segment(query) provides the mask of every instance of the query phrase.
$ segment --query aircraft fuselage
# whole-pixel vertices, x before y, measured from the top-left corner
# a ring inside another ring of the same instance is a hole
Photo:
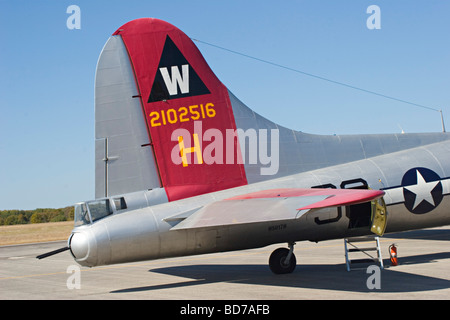
[[[387,223],[386,232],[395,232],[450,224],[450,170],[446,153],[450,148],[450,140],[413,149],[293,175],[285,177],[203,195],[173,202],[167,202],[162,189],[148,191],[145,198],[156,204],[142,208],[115,212],[111,215],[93,223],[76,227],[69,242],[76,261],[82,265],[92,266],[171,257],[255,248],[277,243],[305,241],[317,241],[358,236],[371,234],[370,229],[371,220],[370,209],[364,208],[364,204],[356,206],[326,208],[314,211],[297,219],[177,230],[170,230],[199,208],[212,202],[251,192],[277,188],[370,188],[384,190],[387,209]]]

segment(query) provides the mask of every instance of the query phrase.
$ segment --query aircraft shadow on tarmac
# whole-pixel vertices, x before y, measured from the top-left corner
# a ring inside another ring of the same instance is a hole
[[[450,229],[423,229],[425,230],[420,230],[406,231],[401,233],[385,234],[382,238],[391,238],[410,239],[427,240],[450,241]]]
[[[401,265],[431,263],[435,263],[442,259],[450,259],[450,252],[437,253],[413,256],[399,258],[399,267],[390,267],[388,259],[384,260],[385,269],[380,271],[381,289],[370,290],[366,284],[372,273],[366,273],[367,269],[355,270],[347,272],[345,264],[331,265],[298,265],[296,269],[292,274],[282,275],[273,275],[267,265],[227,265],[207,264],[159,268],[148,270],[151,272],[187,278],[191,280],[172,283],[131,288],[113,291],[110,293],[119,293],[147,291],[176,288],[206,284],[227,282],[268,286],[274,286],[331,290],[355,292],[368,292],[401,293],[436,290],[450,288],[450,280],[414,274],[400,271]]]

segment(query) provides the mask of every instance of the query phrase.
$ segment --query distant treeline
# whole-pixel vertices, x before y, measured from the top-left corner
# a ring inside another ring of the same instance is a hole
[[[74,219],[74,206],[67,207],[58,209],[41,209],[41,208],[33,210],[0,210],[0,225],[14,225],[19,224],[42,223],[51,222],[70,221]]]

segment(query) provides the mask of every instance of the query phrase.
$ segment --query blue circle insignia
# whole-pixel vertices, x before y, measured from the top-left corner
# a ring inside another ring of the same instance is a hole
[[[415,214],[424,214],[429,212],[436,208],[439,205],[443,198],[443,189],[440,177],[433,171],[429,169],[421,167],[413,168],[407,171],[403,177],[402,181],[403,193],[405,202],[404,203],[406,208],[411,212]]]

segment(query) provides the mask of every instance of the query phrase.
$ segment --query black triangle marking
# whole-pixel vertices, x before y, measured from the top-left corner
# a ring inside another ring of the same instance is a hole
[[[168,35],[167,35],[161,57],[148,101],[148,103],[160,101],[200,95],[209,94],[210,92],[206,86]]]

